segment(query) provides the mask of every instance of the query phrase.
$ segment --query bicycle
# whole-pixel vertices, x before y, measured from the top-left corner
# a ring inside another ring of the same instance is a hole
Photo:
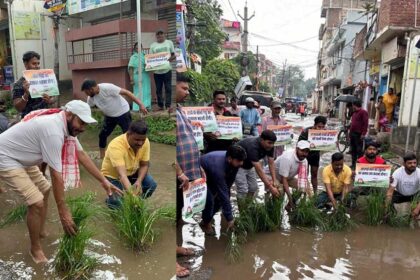
[[[339,152],[344,153],[349,146],[350,146],[350,142],[349,131],[350,125],[345,125],[339,132],[337,142],[338,140],[337,147]]]

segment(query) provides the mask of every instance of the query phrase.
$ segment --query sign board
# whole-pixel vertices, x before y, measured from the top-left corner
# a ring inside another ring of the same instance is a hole
[[[217,116],[217,121],[218,129],[215,133],[218,137],[218,139],[227,139],[229,140],[235,138],[241,139],[243,135],[242,134],[242,122],[240,118],[241,117],[231,117]]]
[[[338,131],[336,130],[320,130],[310,129],[308,133],[308,140],[311,144],[310,145],[310,150],[327,151],[332,151],[336,149],[337,145],[337,141]]]
[[[13,21],[15,37],[16,40],[40,40],[40,17],[39,13],[33,12],[25,12],[13,11]]]
[[[150,54],[146,54],[145,57],[145,71],[157,71],[161,70],[166,69],[168,64],[170,64],[169,59],[171,55],[167,52],[159,52],[161,53]]]
[[[59,95],[58,85],[54,71],[51,69],[44,69],[40,70],[27,70],[23,71],[23,76],[30,84],[29,91],[32,98],[41,98],[43,94],[47,94],[50,96],[55,96]]]
[[[186,72],[187,70],[187,69],[184,57],[182,50],[177,48],[175,54],[176,52],[176,71],[180,73],[182,72]]]
[[[277,138],[276,143],[275,141],[275,146],[278,146],[290,144],[292,142],[293,130],[292,126],[288,125],[269,125],[268,124],[267,129],[273,131],[275,134]]]
[[[122,2],[128,1],[126,0],[67,0],[68,12],[69,15],[75,14],[87,11],[106,6],[114,4],[119,4]]]
[[[48,10],[50,12],[59,12],[65,8],[67,0],[46,0],[44,3],[44,8]]]
[[[190,183],[190,188],[186,191],[183,192],[183,198],[184,204],[183,208],[182,213],[183,218],[186,219],[190,218],[194,216],[194,214],[198,213],[204,210],[206,202],[207,194],[207,187],[206,183],[204,179],[199,179]]]
[[[213,107],[183,107],[182,109],[186,115],[188,119],[192,122],[199,122],[203,127],[203,131],[206,132],[213,132],[217,131],[218,127],[217,126],[217,121],[215,116]]]
[[[363,164],[357,163],[355,171],[356,175],[355,178],[354,185],[360,187],[369,187],[388,188],[390,183],[391,167],[390,165],[367,164]]]

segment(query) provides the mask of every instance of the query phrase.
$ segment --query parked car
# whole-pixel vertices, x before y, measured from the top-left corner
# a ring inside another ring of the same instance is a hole
[[[256,91],[252,91],[244,90],[246,91],[242,91],[238,97],[239,99],[239,105],[246,105],[245,101],[247,97],[252,97],[254,100],[259,102],[261,106],[263,106],[270,107],[273,100],[273,96],[269,93]]]

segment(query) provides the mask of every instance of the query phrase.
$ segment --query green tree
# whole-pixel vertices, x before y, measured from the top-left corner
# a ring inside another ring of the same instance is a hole
[[[190,98],[193,103],[204,102],[210,100],[211,100],[212,93],[209,82],[208,76],[204,74],[199,73],[189,69],[186,73],[186,75],[191,81],[189,85],[190,87]]]
[[[202,57],[202,64],[205,65],[209,61],[219,56],[222,52],[222,44],[226,37],[226,33],[223,32],[220,26],[220,19],[223,13],[223,10],[216,0],[185,0],[189,15],[187,15],[189,23],[196,24],[196,26],[192,26],[188,33],[190,34],[190,39],[188,47],[190,52],[194,52],[198,54]]]

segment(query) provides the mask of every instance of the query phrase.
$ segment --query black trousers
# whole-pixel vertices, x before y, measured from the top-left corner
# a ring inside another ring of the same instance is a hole
[[[164,105],[163,94],[162,90],[164,85],[165,89],[165,105],[168,109],[171,105],[172,91],[171,93],[172,87],[172,71],[170,71],[164,74],[154,74],[154,78],[156,87],[156,93],[157,97],[158,105],[162,109]]]
[[[350,132],[350,142],[351,150],[352,162],[352,166],[355,166],[356,164],[357,159],[361,157],[363,153],[363,141],[361,138],[361,133],[355,132]]]
[[[183,189],[179,186],[181,186],[181,184],[177,178],[176,181],[176,220],[177,224],[181,221],[182,215],[182,209],[184,204],[183,201]]]
[[[103,126],[99,134],[99,147],[102,148],[106,148],[108,136],[112,133],[116,126],[119,125],[124,133],[127,132],[127,131],[132,120],[130,111],[128,111],[128,112],[118,117],[112,117],[104,116],[104,121]]]

